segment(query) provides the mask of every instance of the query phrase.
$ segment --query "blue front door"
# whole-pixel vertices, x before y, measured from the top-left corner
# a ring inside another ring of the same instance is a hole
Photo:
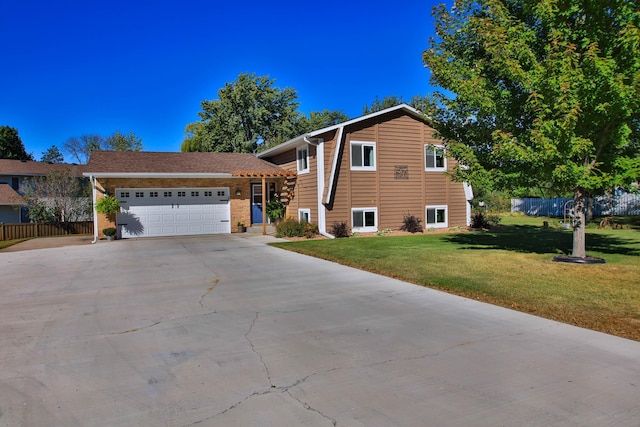
[[[263,212],[262,189],[262,184],[252,184],[251,207],[251,220],[252,224],[261,224],[263,221]]]

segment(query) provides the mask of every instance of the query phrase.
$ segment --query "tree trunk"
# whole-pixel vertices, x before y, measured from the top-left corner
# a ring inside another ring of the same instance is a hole
[[[585,200],[584,189],[580,188],[576,188],[574,192],[574,215],[573,224],[573,244],[572,257],[581,258],[586,258],[586,252],[585,225],[586,225],[584,204]]]

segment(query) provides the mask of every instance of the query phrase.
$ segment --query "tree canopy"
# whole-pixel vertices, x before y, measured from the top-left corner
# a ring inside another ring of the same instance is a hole
[[[450,154],[456,157],[463,166],[456,170],[456,178],[499,188],[538,187],[558,193],[573,192],[575,204],[574,239],[573,257],[585,257],[583,196],[630,184],[639,177],[640,93],[640,19],[638,2],[629,0],[615,0],[605,3],[594,0],[459,0],[450,11],[443,5],[434,8],[437,36],[431,39],[423,58],[431,73],[431,82],[446,90],[435,94],[435,126],[446,143]]]
[[[143,141],[132,132],[124,134],[118,130],[113,134],[106,137],[96,134],[86,134],[79,136],[69,138],[63,145],[63,149],[81,164],[86,164],[91,154],[94,150],[116,151],[143,151]]]
[[[301,134],[349,119],[342,111],[324,110],[320,112],[311,112],[308,117],[298,111],[297,92],[292,88],[279,88],[274,86],[275,80],[268,77],[243,73],[234,82],[228,83],[218,91],[218,99],[201,101],[200,121],[188,124],[185,129],[186,137],[181,147],[181,151],[242,152],[256,152],[281,143]]]
[[[405,103],[422,112],[429,117],[432,115],[434,107],[433,99],[429,96],[425,96],[419,95],[413,96],[409,102],[405,102],[401,96],[392,95],[390,96],[386,96],[381,100],[377,95],[373,102],[363,108],[363,115],[366,115],[399,105]]]
[[[275,81],[269,77],[243,73],[234,82],[228,83],[218,91],[218,99],[201,101],[202,111],[198,113],[200,121],[187,125],[186,130],[187,136],[182,146],[182,151],[245,152],[256,152],[259,145],[267,141],[271,144],[285,141],[295,135],[298,113],[297,92],[291,88],[282,89],[274,86]]]
[[[9,126],[0,126],[0,158],[4,159],[27,160],[33,160],[33,156],[31,154],[27,153],[24,145],[18,134],[18,130]]]
[[[74,176],[69,169],[59,171],[49,172],[46,176],[29,178],[24,180],[21,186],[21,190],[26,201],[30,219],[36,222],[70,222],[82,220],[88,216],[91,210],[90,187],[87,179]]]
[[[60,151],[57,146],[53,145],[44,152],[41,157],[41,162],[58,163],[64,163],[64,156]]]

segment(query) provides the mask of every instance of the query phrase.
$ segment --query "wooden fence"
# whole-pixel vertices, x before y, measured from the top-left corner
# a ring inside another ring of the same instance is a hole
[[[0,241],[5,240],[10,240],[26,238],[47,237],[80,234],[93,234],[93,221],[84,221],[82,222],[48,223],[36,223],[8,224],[0,223]]]

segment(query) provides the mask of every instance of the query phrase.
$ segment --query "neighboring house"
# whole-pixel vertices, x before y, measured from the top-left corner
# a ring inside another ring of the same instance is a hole
[[[20,195],[20,188],[26,179],[45,176],[51,172],[70,170],[73,175],[81,178],[84,166],[80,165],[60,163],[53,163],[4,159],[0,159],[0,184],[5,184],[11,188],[7,189],[4,185],[0,195],[0,222],[13,223],[29,222],[28,214],[24,206],[24,200]],[[11,194],[9,190],[13,190],[16,195]],[[15,205],[9,204],[14,202],[19,203]]]
[[[16,191],[7,183],[0,183],[0,223],[11,223],[9,224],[21,223],[21,209],[26,203],[20,194]]]
[[[427,229],[470,225],[470,201],[473,197],[471,188],[463,183],[454,182],[446,175],[455,164],[455,160],[447,156],[443,143],[434,137],[434,129],[428,126],[425,115],[405,104],[394,107],[302,135],[258,154],[258,157],[298,173],[295,186],[289,197],[287,215],[318,224],[321,233],[330,237],[333,223],[346,223],[353,232],[374,232],[386,229],[398,230],[403,224],[403,215],[410,214],[422,219],[422,225]]]
[[[93,186],[93,204],[106,194],[114,196],[120,201],[121,211],[114,219],[94,213],[95,238],[99,236],[106,227],[117,226],[119,238],[229,233],[237,231],[239,222],[245,225],[262,224],[264,233],[267,221],[263,214],[263,201],[277,194],[286,199],[289,195],[280,193],[288,181],[295,179],[295,172],[289,172],[252,154],[228,153],[195,153],[108,151],[95,151],[91,155],[84,174],[91,179]]]

